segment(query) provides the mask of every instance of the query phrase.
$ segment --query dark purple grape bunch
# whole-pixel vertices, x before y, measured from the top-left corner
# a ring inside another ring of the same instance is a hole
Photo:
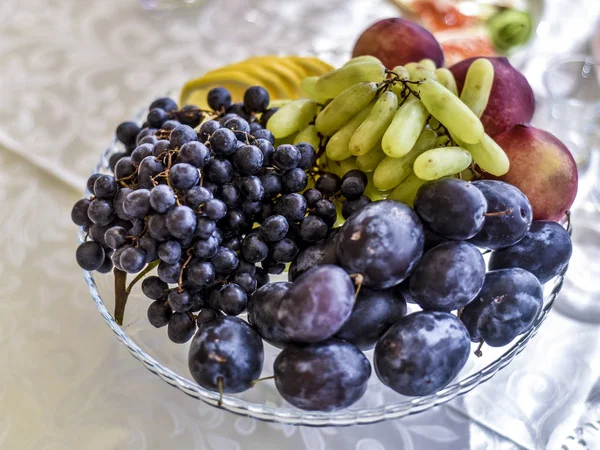
[[[227,89],[215,88],[208,93],[208,103],[213,111],[204,111],[194,106],[179,108],[172,99],[160,98],[151,104],[145,123],[140,128],[135,122],[123,122],[117,129],[117,137],[125,151],[114,154],[110,161],[111,174],[93,174],[88,181],[89,197],[76,202],[72,212],[73,221],[87,232],[87,239],[77,250],[77,261],[84,270],[106,273],[113,269],[133,274],[156,267],[158,274],[144,278],[142,292],[153,301],[148,311],[149,322],[156,327],[168,326],[169,339],[179,344],[188,341],[194,333],[200,316],[237,315],[245,311],[249,297],[257,288],[269,282],[269,273],[280,273],[298,252],[298,245],[287,235],[290,227],[287,219],[275,210],[287,213],[294,207],[286,202],[279,202],[283,195],[296,195],[305,188],[308,180],[305,172],[315,164],[315,149],[308,144],[286,145],[275,148],[273,135],[263,127],[274,109],[267,109],[270,101],[268,91],[257,85],[248,89],[242,103],[233,104]]]

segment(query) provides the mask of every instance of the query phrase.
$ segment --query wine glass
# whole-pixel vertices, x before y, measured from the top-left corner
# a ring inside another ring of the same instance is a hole
[[[569,316],[587,322],[600,322],[600,284],[596,283],[600,275],[600,69],[591,56],[582,55],[558,56],[551,62],[543,77],[548,103],[541,119],[543,127],[561,139],[573,154],[579,169],[579,191],[571,212],[577,219],[577,225],[573,232],[573,254],[566,279],[561,301],[557,302],[557,309]]]

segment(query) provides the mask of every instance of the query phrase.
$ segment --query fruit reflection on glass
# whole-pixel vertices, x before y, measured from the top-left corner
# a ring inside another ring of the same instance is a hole
[[[179,106],[173,99],[161,98],[151,103],[144,123],[124,122],[116,130],[124,151],[110,158],[111,175],[92,174],[88,182],[89,197],[75,203],[71,218],[88,233],[75,256],[82,269],[106,273],[114,268],[117,323],[122,323],[129,291],[140,279],[143,294],[151,300],[147,318],[154,327],[166,327],[169,340],[179,344],[191,341],[188,368],[199,385],[222,394],[242,392],[260,381],[264,359],[263,341],[282,349],[273,366],[275,386],[286,402],[305,410],[334,411],[350,406],[364,395],[373,369],[383,383],[403,395],[420,396],[437,392],[459,373],[469,357],[470,342],[502,347],[529,329],[543,307],[542,284],[563,272],[572,252],[569,234],[560,224],[576,193],[577,173],[572,158],[559,141],[547,133],[519,123],[531,118],[533,103],[526,80],[503,59],[473,59],[446,70],[435,40],[413,23],[401,22],[414,36],[424,37],[405,46],[408,35],[397,34],[396,52],[362,39],[360,54],[336,70],[312,58],[258,58],[219,69],[187,84],[182,91],[183,103],[195,99],[201,106]],[[287,269],[289,282],[269,280]],[[374,348],[374,369],[363,352]],[[407,315],[407,301],[423,309]],[[491,251],[488,273],[481,250]],[[126,273],[139,275],[127,286]]]

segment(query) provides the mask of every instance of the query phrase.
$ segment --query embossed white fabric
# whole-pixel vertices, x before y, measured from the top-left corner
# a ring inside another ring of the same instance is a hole
[[[401,420],[347,428],[309,428],[270,424],[229,414],[183,395],[143,368],[114,337],[97,312],[74,258],[76,231],[69,218],[72,203],[82,194],[84,181],[119,122],[133,116],[141,105],[204,70],[257,53],[321,53],[334,62],[347,54],[357,33],[370,22],[395,13],[394,6],[383,0],[211,0],[202,7],[154,14],[142,10],[136,0],[1,0],[0,13],[0,448],[9,450],[118,449],[302,450],[347,449],[365,450],[512,449],[517,448],[540,449],[553,437],[566,434],[578,417],[573,417],[598,373],[598,330],[553,313],[529,347],[507,368],[490,381],[452,404]],[[63,181],[53,176],[52,172],[62,173]]]

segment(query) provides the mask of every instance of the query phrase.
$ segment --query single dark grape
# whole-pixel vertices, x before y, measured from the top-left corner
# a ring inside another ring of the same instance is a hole
[[[144,145],[144,144],[149,145],[153,148],[153,147],[158,141],[157,137],[155,135],[151,134],[144,137],[139,140],[137,145],[138,147]],[[133,156],[133,151],[130,156],[134,157]]]
[[[86,198],[77,201],[73,207],[71,213],[71,218],[74,223],[79,226],[89,226],[94,223],[89,219],[88,215],[88,211],[91,201]]]
[[[193,245],[195,255],[199,258],[204,259],[210,259],[215,255],[219,245],[219,243],[214,236],[210,236],[210,237],[204,240],[200,239],[196,240]]]
[[[155,240],[160,242],[168,239],[172,236],[167,227],[167,219],[166,215],[160,214],[151,215],[148,221],[148,231],[151,237]]]
[[[111,256],[112,256],[110,252],[105,252],[105,256],[104,260],[102,264],[97,270],[97,272],[104,274],[110,273],[113,269],[114,266],[112,260]]]
[[[88,241],[79,245],[76,251],[76,260],[80,267],[88,271],[92,271],[98,269],[103,264],[105,257],[105,252],[100,243],[92,241]]]
[[[192,209],[186,206],[176,206],[167,213],[166,218],[166,224],[169,231],[173,236],[179,239],[184,239],[192,236],[195,230],[197,222],[195,213]]]
[[[234,170],[232,165],[230,161],[226,159],[215,158],[211,158],[206,165],[205,169],[205,173],[209,180],[210,180],[217,184],[222,184],[229,183],[232,179],[234,174]]]
[[[202,287],[207,286],[213,283],[215,279],[216,275],[215,269],[211,262],[198,259],[192,259],[186,268],[187,279],[192,282],[198,286]]]
[[[270,100],[269,94],[267,90],[261,86],[252,86],[245,91],[244,95],[243,102],[245,106],[249,111],[258,113],[262,113],[266,111],[268,107]]]
[[[263,196],[268,198],[272,198],[279,194],[283,192],[283,187],[281,179],[279,175],[273,171],[270,171],[265,174],[261,175],[259,179],[263,187]]]
[[[204,116],[197,106],[193,105],[185,105],[176,115],[180,122],[193,128],[196,128],[201,122]]]
[[[257,268],[255,264],[244,260],[245,259],[240,259],[239,262],[238,267],[237,267],[235,272],[238,273],[247,273],[253,276],[255,275],[256,271]]]
[[[183,163],[174,164],[169,171],[170,184],[176,189],[188,189],[198,184],[200,177],[198,169],[191,164]]]
[[[288,223],[284,216],[280,215],[272,215],[264,220],[259,229],[259,233],[269,242],[277,242],[283,239],[286,235],[289,229]]]
[[[572,254],[572,243],[568,233],[560,224],[552,221],[534,221],[529,230],[519,242],[509,247],[493,251],[489,261],[489,270],[517,267],[527,270],[537,277],[540,283],[546,283],[564,270],[568,264]]]
[[[181,125],[178,126],[171,130],[169,137],[170,143],[170,149],[179,149],[185,144],[189,142],[197,140],[197,135],[193,128],[187,125]]]
[[[246,309],[247,303],[247,295],[241,287],[233,282],[224,286],[219,290],[219,294],[217,297],[217,305],[219,310],[223,311],[226,315],[235,316],[241,314]]]
[[[141,271],[144,267],[146,263],[146,255],[143,249],[134,247],[130,247],[125,249],[121,254],[119,261],[122,268],[125,272],[130,273],[137,273]]]
[[[439,245],[428,251],[419,262],[411,275],[410,290],[412,299],[425,310],[451,311],[461,309],[476,298],[484,283],[486,267],[482,254],[474,245],[460,241],[450,241]]]
[[[192,342],[190,347],[188,361],[190,372],[198,384],[207,389],[229,393],[237,393],[249,389],[262,372],[264,356],[263,344],[259,335],[245,322],[239,318],[228,316],[221,316],[202,324]]]
[[[362,196],[364,192],[368,182],[366,174],[359,170],[354,169],[348,172],[342,177],[340,189],[342,195],[346,197],[349,201],[350,200],[356,199]]]
[[[217,192],[218,198],[222,200],[229,208],[233,208],[239,205],[241,201],[241,197],[240,193],[236,187],[232,184],[228,183],[220,186]]]
[[[421,311],[403,317],[385,333],[378,342],[375,348],[373,361],[377,375],[384,384],[402,395],[413,396],[423,396],[433,394],[448,384],[460,371],[468,359],[470,348],[469,335],[465,327],[454,315],[445,312]]]
[[[294,241],[284,237],[281,241],[276,242],[272,245],[271,254],[273,260],[279,263],[286,263],[291,262],[295,258],[298,253],[298,247]]]
[[[195,186],[186,191],[183,197],[183,200],[186,205],[195,210],[196,210],[203,204],[213,199],[213,193],[204,187],[202,186]]]
[[[454,178],[444,178],[424,184],[418,191],[413,207],[421,219],[433,232],[448,239],[465,240],[474,236],[482,229],[487,209],[487,202],[485,196],[474,184]]]
[[[198,217],[196,227],[194,234],[194,238],[204,239],[208,239],[212,236],[216,229],[216,223],[212,220],[207,217]]]
[[[143,279],[141,288],[144,295],[150,299],[155,300],[161,300],[165,298],[169,292],[169,288],[167,284],[158,277],[156,276],[149,276]]]
[[[314,243],[322,240],[326,237],[328,230],[328,226],[323,219],[317,216],[306,216],[300,226],[300,235],[303,240],[310,243]]]
[[[340,233],[337,244],[337,255],[338,261],[349,273],[362,274],[364,286],[379,289],[389,288],[399,283],[408,276],[422,256],[423,246],[423,234],[421,222],[412,209],[399,202],[384,200],[369,204],[353,215],[345,222]]]
[[[301,142],[296,144],[296,148],[300,151],[301,157],[298,163],[298,168],[303,170],[307,170],[314,166],[316,159],[316,153],[315,148],[310,144],[305,142]]]
[[[300,222],[305,216],[307,207],[305,198],[301,195],[297,193],[293,193],[282,196],[277,202],[275,210],[277,214],[283,215],[289,222]]]
[[[175,312],[185,312],[190,310],[192,305],[192,295],[188,292],[184,290],[181,291],[177,288],[170,290],[167,298],[169,305]]]
[[[241,191],[245,198],[249,200],[254,202],[259,201],[264,197],[265,191],[260,179],[256,176],[253,175],[242,178],[240,186]]]
[[[263,164],[263,154],[257,146],[253,145],[244,145],[238,149],[233,158],[235,166],[240,173],[250,175],[256,174],[261,168]]]
[[[288,144],[283,144],[276,148],[273,154],[273,165],[278,168],[285,171],[291,170],[297,167],[301,157],[301,153],[295,146]]]
[[[308,208],[314,208],[318,201],[319,201],[323,199],[323,198],[322,194],[316,189],[312,188],[311,189],[307,189],[303,194],[306,200]]]
[[[213,133],[221,127],[218,121],[214,120],[210,120],[203,123],[200,128],[198,134],[198,140],[203,143],[207,142]]]
[[[265,139],[257,138],[255,144],[261,151],[263,155],[263,166],[266,167],[272,166],[272,156],[274,152],[274,148],[273,143]]]
[[[281,178],[284,189],[285,192],[294,193],[303,191],[306,187],[308,183],[308,178],[304,170],[299,168],[295,168],[283,174]]]
[[[117,179],[126,179],[135,173],[135,168],[132,163],[130,157],[127,156],[120,159],[116,164],[114,172]]]
[[[275,386],[284,399],[292,405],[304,410],[329,412],[339,410],[350,406],[355,403],[363,396],[367,389],[367,384],[371,374],[371,365],[363,353],[351,344],[337,339],[331,339],[324,342],[312,344],[305,346],[290,346],[283,349],[277,357],[274,363]]]
[[[150,191],[149,199],[150,205],[153,209],[159,213],[164,213],[168,212],[171,208],[175,206],[176,202],[176,198],[175,194],[171,188],[167,185],[159,185]]]
[[[141,219],[149,215],[151,210],[150,197],[150,191],[146,189],[139,189],[128,194],[123,203],[123,210],[128,216]]]
[[[138,181],[140,187],[148,189],[152,189],[154,186],[153,178],[164,171],[165,167],[164,167],[163,163],[153,156],[147,156],[142,160],[138,169]]]
[[[114,210],[111,202],[106,200],[99,199],[95,199],[90,202],[87,213],[88,213],[88,217],[94,224],[102,226],[109,225],[113,221],[114,217]]]
[[[337,220],[337,211],[336,207],[334,203],[327,199],[318,200],[314,206],[314,214],[319,217],[330,227],[334,225]]]
[[[215,111],[219,111],[224,110],[230,107],[232,103],[231,93],[226,89],[222,87],[217,87],[210,90],[207,96],[207,102],[210,108]]]
[[[256,123],[251,123],[251,129],[253,125],[254,125],[261,128],[255,130],[251,130],[252,134],[253,135],[255,139],[263,139],[268,141],[272,144],[274,143],[275,139],[272,133],[268,130],[263,128],[260,124]]]
[[[255,277],[251,274],[246,272],[236,272],[232,279],[233,283],[234,283],[241,287],[244,292],[248,295],[250,295],[256,290],[257,286],[257,281]]]
[[[126,244],[127,240],[127,230],[120,226],[113,226],[106,231],[104,237],[104,241],[109,248],[115,250],[121,247]]]
[[[149,111],[155,108],[160,108],[168,112],[172,112],[178,110],[178,106],[176,102],[170,98],[166,97],[162,97],[157,99],[153,101],[149,107]]]
[[[102,175],[95,181],[94,186],[94,193],[97,198],[107,199],[111,199],[117,194],[118,188],[117,183],[114,177],[110,175]]]
[[[181,246],[179,242],[175,240],[170,240],[161,243],[158,247],[157,252],[158,257],[163,261],[169,264],[173,264],[177,263],[180,259],[182,255],[182,251]]]
[[[121,123],[116,130],[116,138],[126,146],[135,144],[136,137],[141,130],[137,123],[130,121]]]
[[[185,144],[181,147],[177,156],[177,163],[186,163],[198,168],[204,168],[210,157],[210,151],[204,144],[197,141],[193,141]]]
[[[241,231],[244,231],[246,227],[246,221],[245,217],[241,211],[237,210],[229,210],[223,219],[219,220],[219,227],[221,231],[226,232],[230,234],[235,234]]]
[[[342,215],[344,219],[348,219],[351,215],[358,211],[362,210],[365,206],[371,203],[371,199],[364,195],[362,195],[356,199],[348,200],[345,201],[342,206]]]
[[[230,129],[235,133],[236,139],[242,142],[247,143],[249,142],[249,138],[250,128],[248,121],[240,115],[230,119],[223,124],[224,127]]]
[[[169,151],[170,147],[170,141],[165,139],[161,139],[163,140],[159,140],[154,144],[153,148],[153,152],[152,155],[156,157],[160,157],[162,158],[164,156],[165,152]]]
[[[227,213],[227,208],[226,204],[222,201],[217,199],[212,199],[207,201],[204,208],[204,212],[206,216],[213,220],[219,220],[223,218]]]
[[[477,342],[482,339],[487,344],[493,347],[500,347],[508,344],[515,338],[529,329],[540,312],[543,305],[543,292],[540,282],[532,273],[520,268],[509,268],[505,269],[493,270],[486,274],[484,285],[476,299],[464,308],[461,314],[461,320],[466,325],[472,341]]]
[[[196,330],[196,324],[192,316],[189,312],[174,312],[168,324],[168,336],[171,341],[175,343],[182,344],[190,340],[193,336]]]
[[[225,247],[235,252],[239,252],[241,248],[241,244],[240,239],[236,236],[232,236],[224,239],[221,244],[222,247]]]
[[[237,147],[237,139],[233,131],[227,128],[219,128],[214,131],[210,137],[209,141],[212,151],[218,156],[228,156],[234,153]]]
[[[147,312],[147,316],[150,324],[156,328],[160,328],[168,325],[171,319],[173,312],[170,306],[163,300],[157,300],[150,304]]]
[[[211,260],[217,274],[227,275],[232,272],[237,268],[238,262],[238,258],[237,254],[233,251],[225,247],[219,247],[215,256]]]
[[[267,244],[263,239],[258,233],[249,233],[243,240],[241,244],[241,253],[245,260],[252,263],[257,263],[262,261],[266,259],[269,252],[269,248]]]
[[[175,119],[170,119],[166,121],[165,121],[161,127],[161,130],[166,131],[171,131],[175,128],[180,125],[179,121]]]
[[[330,196],[336,193],[340,190],[341,186],[341,179],[337,175],[330,173],[323,173],[317,180],[314,187],[324,195]]]
[[[147,118],[148,124],[152,127],[156,128],[160,128],[165,121],[169,119],[168,113],[164,109],[160,108],[153,108],[148,112]]]

